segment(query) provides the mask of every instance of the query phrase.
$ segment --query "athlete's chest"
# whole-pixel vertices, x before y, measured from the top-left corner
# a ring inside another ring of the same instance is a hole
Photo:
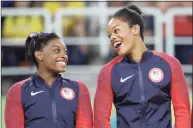
[[[122,62],[118,63],[112,68],[111,77],[111,84],[115,97],[115,98],[119,98],[122,99],[127,97],[129,99],[133,99],[131,100],[137,101],[150,98],[151,97],[160,91],[164,91],[167,93],[169,93],[167,88],[169,87],[171,79],[170,80],[171,75],[171,71],[169,66],[166,62],[162,61],[145,61],[147,62],[139,63],[132,63]]]
[[[67,83],[57,82],[52,86],[54,87],[50,88],[46,87],[46,85],[42,85],[42,83],[36,83],[36,85],[32,85],[22,89],[22,103],[25,116],[29,119],[36,119],[40,117],[43,117],[49,119],[60,120],[59,116],[63,118],[61,119],[69,119],[65,117],[70,117],[74,118],[75,114],[77,110],[78,102],[78,90],[77,86],[76,86],[71,83],[65,82]]]

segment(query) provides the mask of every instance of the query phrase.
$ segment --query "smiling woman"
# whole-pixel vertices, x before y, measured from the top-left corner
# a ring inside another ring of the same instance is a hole
[[[26,48],[25,46],[26,52],[26,58],[30,65],[34,64],[36,65],[38,69],[38,73],[43,74],[39,72],[42,72],[48,74],[57,75],[57,73],[64,72],[66,69],[66,65],[68,60],[67,51],[66,45],[64,43],[56,34],[52,33],[46,33],[40,32],[42,33],[31,33],[27,39],[26,42]],[[52,80],[50,81],[47,82],[51,84]]]
[[[6,128],[57,128],[65,128],[63,127],[72,128],[81,128],[83,127],[88,128],[92,128],[92,112],[89,93],[87,87],[83,83],[67,79],[62,78],[59,73],[66,71],[66,66],[68,61],[67,50],[66,46],[62,40],[54,33],[46,33],[42,32],[40,33],[31,33],[27,38],[25,46],[26,54],[26,58],[30,65],[35,64],[37,68],[37,73],[29,78],[19,82],[15,83],[9,90],[6,97],[5,114],[5,118]]]
[[[120,55],[128,54],[133,55],[134,52],[138,52],[140,54],[145,51],[147,50],[143,42],[144,40],[144,34],[143,36],[144,28],[144,20],[142,16],[142,12],[137,7],[133,6],[129,7],[131,8],[127,8],[120,10],[114,14],[112,19],[109,21],[108,28],[108,36],[110,40],[110,43],[115,49],[118,53]],[[139,48],[141,52],[135,50],[139,50]],[[137,58],[138,60],[139,62],[140,58]]]
[[[143,34],[144,30],[144,23],[143,14],[138,7],[132,5],[127,7],[126,7],[119,10],[112,16],[108,24],[108,35],[111,45],[119,55],[104,66],[101,70],[98,76],[97,90],[96,91],[94,105],[94,124],[95,128],[110,128],[110,116],[112,103],[114,103],[117,115],[116,114],[117,124],[117,128],[140,128],[144,127],[153,128],[172,128],[171,121],[172,117],[171,110],[171,100],[173,104],[175,119],[175,127],[182,128],[190,128],[190,108],[187,85],[181,65],[177,59],[164,53],[148,50],[144,43],[144,38]]]

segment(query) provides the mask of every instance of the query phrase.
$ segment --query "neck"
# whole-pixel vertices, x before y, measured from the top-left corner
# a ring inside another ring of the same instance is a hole
[[[143,54],[147,49],[144,43],[141,39],[140,39],[136,41],[134,47],[133,47],[131,52],[130,55],[131,58],[138,63],[141,61]]]
[[[38,67],[40,68],[38,68],[38,73],[37,73],[48,85],[48,86],[52,87],[53,82],[57,76],[57,73],[54,73],[43,68]]]

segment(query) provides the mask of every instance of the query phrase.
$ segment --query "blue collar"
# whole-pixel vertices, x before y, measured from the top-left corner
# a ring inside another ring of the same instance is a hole
[[[151,50],[147,49],[143,54],[141,59],[140,62],[142,62],[148,60],[153,54]],[[129,56],[124,56],[123,59],[123,61],[125,61],[129,63],[138,63]]]
[[[43,79],[36,73],[32,76],[32,80],[33,80],[36,87],[40,87],[44,86],[48,88],[50,88],[44,80],[45,79]],[[57,74],[59,75],[57,76],[52,84],[54,85],[55,83],[59,83],[58,82],[61,78],[61,74]]]

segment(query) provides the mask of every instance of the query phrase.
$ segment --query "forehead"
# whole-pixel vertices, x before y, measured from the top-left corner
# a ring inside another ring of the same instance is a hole
[[[52,41],[51,39],[47,46],[50,47],[54,47],[55,46],[59,47],[64,48],[66,49],[66,45],[64,43],[61,39],[53,39]]]
[[[109,21],[108,25],[108,29],[111,29],[117,26],[123,26],[127,25],[128,27],[127,23],[122,20],[118,18],[113,18]]]

